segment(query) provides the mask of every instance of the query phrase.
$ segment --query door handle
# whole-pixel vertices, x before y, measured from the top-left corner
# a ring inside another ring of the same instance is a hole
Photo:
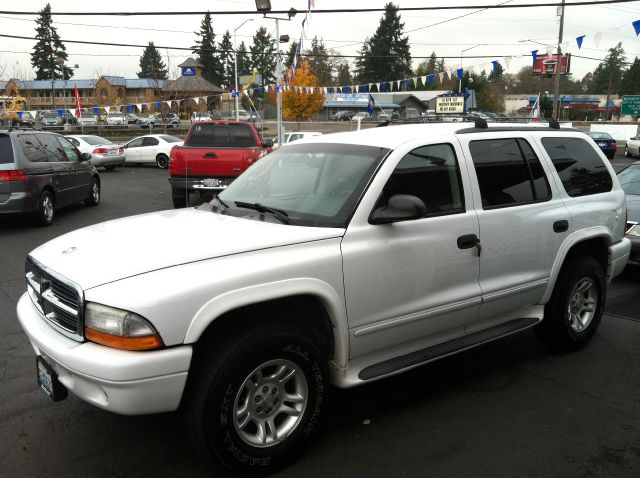
[[[204,154],[204,157],[209,157],[216,158],[217,156],[218,155],[214,152],[208,152]]]
[[[567,220],[558,220],[553,223],[553,228],[554,232],[558,233],[565,232],[569,229],[569,224]]]
[[[463,235],[457,238],[457,245],[459,249],[467,249],[475,247],[479,242],[479,238],[474,234],[470,234],[466,235]]]

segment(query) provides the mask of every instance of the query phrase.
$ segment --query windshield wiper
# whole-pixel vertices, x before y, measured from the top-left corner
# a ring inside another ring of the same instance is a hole
[[[241,208],[245,208],[255,210],[259,212],[265,213],[269,213],[277,218],[284,224],[290,225],[287,212],[279,209],[273,208],[263,205],[259,203],[250,203],[238,201],[235,201],[235,206]]]

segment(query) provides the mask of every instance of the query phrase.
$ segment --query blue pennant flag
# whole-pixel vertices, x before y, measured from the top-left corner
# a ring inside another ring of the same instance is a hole
[[[430,74],[426,76],[431,86],[432,85],[433,85],[435,80],[435,74]]]
[[[370,93],[368,102],[367,111],[369,115],[372,115],[374,111],[375,106],[375,102],[373,97]]]
[[[533,62],[534,63],[536,62],[538,50],[533,50],[531,51]]]
[[[585,37],[585,35],[581,35],[581,36],[576,37],[576,40],[578,48],[581,49],[582,44]]]
[[[99,115],[100,113],[100,108],[96,107],[95,108],[94,106],[93,111],[95,115]]]
[[[21,118],[22,120],[23,114],[23,112],[22,111],[18,111],[17,114],[20,120]]]
[[[637,21],[632,22],[634,29],[637,37],[640,33],[640,20],[635,20]]]
[[[333,90],[335,90],[331,87],[330,87],[327,89],[328,93],[333,93]]]
[[[459,80],[462,80],[463,76],[463,68],[458,68],[457,71],[457,75]]]
[[[58,109],[56,110],[58,115],[61,116],[63,115],[64,111],[63,109]]]
[[[264,87],[259,87],[255,90],[260,94],[264,92]]]
[[[495,72],[497,70],[499,62],[497,61],[499,60],[494,60],[491,62],[493,66],[493,71]]]
[[[156,103],[156,108],[160,109],[161,107],[161,103],[162,102],[158,101]]]
[[[350,87],[342,87],[342,92],[345,93],[350,93],[351,91]]]
[[[409,81],[410,80],[406,79],[404,81],[404,88],[406,92],[409,88]]]
[[[367,92],[368,90],[368,85],[361,85],[360,88],[363,92]]]

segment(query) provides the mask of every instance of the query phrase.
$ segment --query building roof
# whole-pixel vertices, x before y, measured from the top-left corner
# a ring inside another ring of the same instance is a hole
[[[368,108],[368,103],[363,102],[339,101],[324,101],[324,107],[329,108]],[[393,103],[380,102],[376,101],[376,107],[397,109],[400,108],[400,105]]]
[[[198,62],[194,59],[190,57],[189,58],[181,64],[177,66],[181,68],[184,67],[203,67],[203,65]]]
[[[141,78],[139,79],[126,79],[126,88],[162,88],[166,85],[166,80],[160,79],[156,80],[149,78]]]
[[[90,89],[95,87],[96,80],[79,80],[73,79],[64,81],[60,80],[50,81],[52,80],[27,80],[29,81],[12,79],[10,81],[14,81],[21,90],[33,90],[52,89],[73,89],[75,85],[80,89]],[[0,87],[5,88],[8,82],[4,82],[4,85],[0,84]]]
[[[127,81],[124,77],[118,76],[103,76],[111,85],[124,86],[126,86],[126,81]]]
[[[203,93],[221,93],[225,91],[224,89],[213,84],[200,76],[182,76],[175,80],[168,80],[162,89],[167,92],[180,92]]]

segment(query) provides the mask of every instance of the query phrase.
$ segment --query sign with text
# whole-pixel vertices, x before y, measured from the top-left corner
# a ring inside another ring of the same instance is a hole
[[[260,74],[253,74],[251,75],[242,75],[238,77],[238,80],[239,84],[245,87],[254,84],[258,85],[262,84],[262,75]]]
[[[553,75],[556,73],[557,61],[557,54],[550,55],[546,54],[541,55],[537,55],[536,60],[533,65],[532,73],[534,76],[543,75]],[[563,75],[570,72],[570,63],[571,55],[567,53],[566,55],[562,55],[560,65],[560,74]]]
[[[622,115],[640,116],[640,95],[624,95],[622,99],[621,114]]]
[[[355,102],[368,103],[369,99],[369,93],[334,93],[331,97],[331,101],[338,102]]]
[[[196,75],[196,71],[195,68],[191,67],[183,67],[182,70],[182,76],[194,76]]]
[[[460,114],[464,113],[464,95],[458,96],[441,96],[436,98],[436,114],[446,114],[451,113]]]

